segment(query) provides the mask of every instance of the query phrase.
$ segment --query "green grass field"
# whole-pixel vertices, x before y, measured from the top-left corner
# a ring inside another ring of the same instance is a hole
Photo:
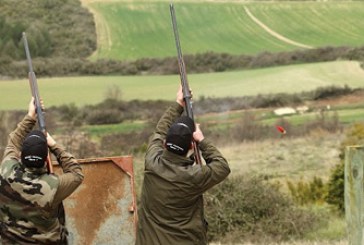
[[[262,4],[253,4],[249,5],[250,11],[261,21],[268,24],[270,28],[283,35],[289,38],[315,47],[324,46],[335,46],[339,45],[354,46],[362,46],[364,42],[364,36],[358,27],[364,24],[363,14],[364,6],[361,2],[351,3],[341,1],[335,2],[306,2],[301,2],[286,3],[278,4],[274,3]]]
[[[364,5],[360,2],[271,2],[215,1],[178,1],[174,4],[176,13],[183,54],[203,53],[209,51],[234,54],[255,54],[267,51],[273,52],[295,50],[300,48],[276,37],[260,26],[246,13],[246,8],[259,20],[272,31],[290,40],[314,47],[347,45],[354,46],[361,46],[364,42],[364,33],[362,33]],[[168,1],[97,1],[83,0],[95,15],[98,39],[98,50],[93,54],[92,59],[107,58],[130,60],[146,57],[167,57],[176,55]]]
[[[188,75],[190,86],[194,93],[195,101],[202,97],[227,97],[252,96],[260,94],[291,93],[299,93],[303,91],[311,91],[319,87],[335,85],[342,86],[347,85],[352,88],[363,87],[364,72],[360,67],[358,62],[342,61],[299,65],[241,71],[217,73],[195,74]],[[106,98],[108,90],[117,88],[121,91],[123,100],[131,100],[135,99],[144,100],[174,100],[177,89],[180,82],[178,74],[169,76],[104,76],[82,77],[44,78],[38,77],[38,84],[40,95],[44,100],[47,107],[73,103],[77,106],[99,103]],[[0,81],[0,110],[25,109],[30,97],[30,90],[28,80]]]

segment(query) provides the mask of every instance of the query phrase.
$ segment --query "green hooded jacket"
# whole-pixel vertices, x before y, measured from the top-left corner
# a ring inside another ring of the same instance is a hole
[[[197,165],[192,158],[178,155],[168,151],[164,146],[164,141],[168,130],[171,125],[183,112],[183,107],[176,103],[169,107],[158,122],[155,132],[152,136],[149,143],[145,159],[144,181],[143,183],[140,206],[138,210],[138,223],[137,230],[136,245],[168,245],[207,244],[207,223],[204,217],[203,193],[226,178],[230,174],[230,169],[226,160],[218,150],[209,142],[205,139],[198,144],[202,155],[207,165]]]

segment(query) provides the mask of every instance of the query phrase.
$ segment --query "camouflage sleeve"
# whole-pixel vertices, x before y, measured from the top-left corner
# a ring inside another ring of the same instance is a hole
[[[181,105],[176,102],[167,109],[162,116],[158,122],[154,133],[149,140],[149,142],[146,154],[146,164],[152,162],[154,162],[153,159],[158,156],[161,151],[163,151],[164,147],[163,146],[163,142],[166,136],[168,130],[173,122],[183,113],[183,109],[184,109]]]
[[[50,148],[51,152],[56,156],[58,162],[63,170],[63,174],[59,175],[59,186],[55,195],[54,201],[54,205],[58,205],[60,202],[73,193],[82,182],[84,177],[81,166],[73,156],[73,155],[66,151],[60,145],[56,144],[56,145]]]
[[[3,162],[10,159],[19,159],[20,157],[21,151],[21,147],[26,136],[33,128],[36,122],[37,121],[28,115],[26,115],[23,119],[17,126],[15,130],[9,134],[8,142],[6,147],[5,150],[3,158]]]
[[[206,164],[205,166],[202,166],[201,177],[199,179],[197,184],[201,187],[203,192],[207,190],[224,180],[230,173],[230,169],[227,161],[216,147],[211,144],[208,140],[205,139],[199,143],[199,147],[201,150],[202,155],[205,160]]]

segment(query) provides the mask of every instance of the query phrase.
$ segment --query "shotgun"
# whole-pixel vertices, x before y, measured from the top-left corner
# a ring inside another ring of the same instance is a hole
[[[24,45],[29,71],[28,75],[29,77],[29,82],[31,90],[32,96],[34,97],[36,110],[37,117],[40,130],[47,136],[47,134],[44,115],[41,104],[37,81],[34,71],[33,72],[32,62],[31,58],[28,44],[25,32],[22,33],[22,34]],[[53,174],[53,168],[49,153],[46,161],[47,165],[48,172],[49,174]]]
[[[174,7],[172,3],[170,3],[170,10],[171,16],[174,35],[178,58],[179,72],[182,86],[182,90],[185,103],[185,110],[187,114],[187,116],[194,120],[193,110],[192,103],[192,97],[188,83],[186,70],[184,62],[180,44],[178,31],[176,17]],[[202,162],[200,153],[197,142],[193,141],[193,147],[195,160],[197,164],[201,164]]]

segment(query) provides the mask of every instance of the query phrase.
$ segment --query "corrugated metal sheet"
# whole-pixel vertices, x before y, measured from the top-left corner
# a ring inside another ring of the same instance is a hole
[[[69,197],[63,202],[66,214],[66,224],[70,233],[69,240],[69,245],[93,244],[122,245],[135,244],[136,216],[136,200],[134,188],[134,178],[132,157],[125,156],[123,157],[102,158],[94,159],[84,159],[80,160],[85,177],[81,186]],[[59,174],[61,170],[59,166],[55,166],[55,172]]]

